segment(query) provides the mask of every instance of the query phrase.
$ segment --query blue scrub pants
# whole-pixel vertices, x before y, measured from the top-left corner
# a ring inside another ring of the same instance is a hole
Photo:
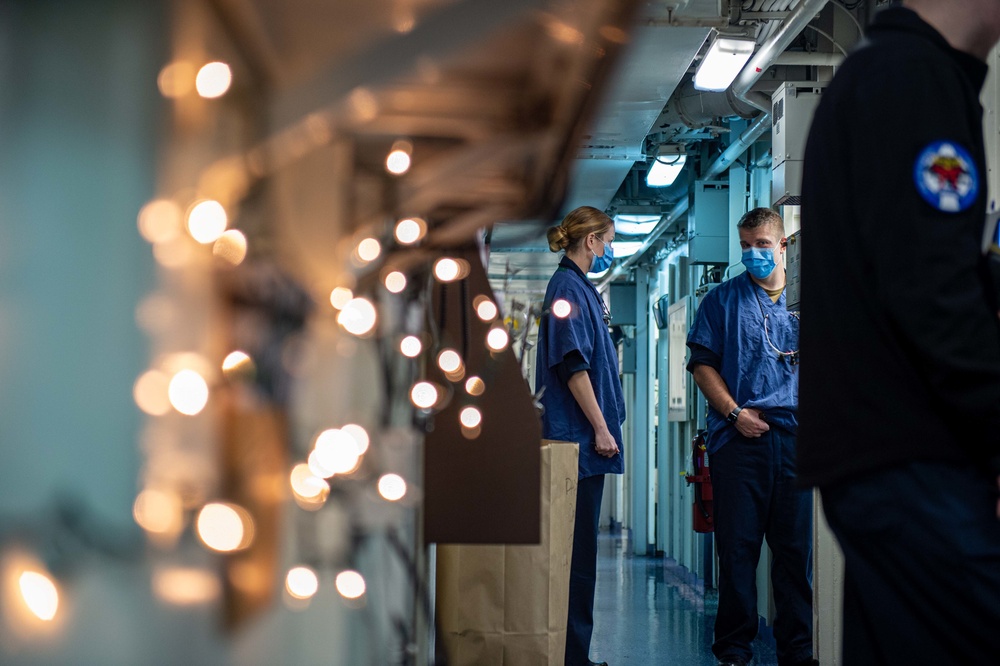
[[[756,570],[765,536],[773,554],[771,576],[776,612],[773,629],[776,641],[779,666],[808,663],[812,656],[812,591],[811,587],[812,493],[797,488],[795,476],[795,440],[793,435],[774,426],[759,438],[736,437],[710,456],[710,471],[713,485],[715,516],[715,537],[719,558],[719,604],[712,651],[722,661],[752,661],[751,643],[758,633]]]
[[[933,462],[914,462],[872,473],[822,490],[824,513],[844,552],[846,569],[843,616],[843,663],[853,666],[892,664],[932,664],[937,665],[996,664],[1000,658],[1000,522],[997,517],[997,478],[969,465]]]
[[[605,475],[595,475],[578,480],[573,548],[570,573],[569,601],[565,661],[565,666],[586,666],[590,665],[589,652],[593,629],[593,612],[596,581],[598,529]]]

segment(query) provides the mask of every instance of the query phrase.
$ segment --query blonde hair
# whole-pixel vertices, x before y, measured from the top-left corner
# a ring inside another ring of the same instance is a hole
[[[547,230],[547,238],[550,251],[556,252],[577,247],[590,233],[599,234],[613,227],[614,221],[603,212],[593,207],[587,206],[581,206],[568,213],[560,225],[551,227]]]

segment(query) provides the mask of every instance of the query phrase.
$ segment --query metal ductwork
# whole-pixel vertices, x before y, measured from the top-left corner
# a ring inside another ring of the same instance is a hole
[[[776,62],[778,58],[805,27],[827,4],[829,0],[800,0],[778,30],[760,47],[737,77],[730,89],[735,98],[759,109],[766,114],[770,114],[770,97],[761,92],[751,91],[752,87],[761,77],[766,70]]]
[[[829,0],[801,0],[776,32],[757,51],[737,77],[727,94],[744,103],[763,111],[754,120],[712,163],[702,174],[701,180],[710,179],[726,171],[770,126],[770,98],[762,93],[750,91],[752,87],[806,26],[825,6]],[[673,223],[678,217],[687,211],[689,204],[686,196],[654,227],[638,251],[609,272],[597,285],[598,290],[603,290],[615,279],[635,264]]]

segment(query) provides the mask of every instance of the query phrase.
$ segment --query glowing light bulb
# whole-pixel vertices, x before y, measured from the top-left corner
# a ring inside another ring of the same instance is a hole
[[[360,336],[368,333],[374,328],[377,317],[375,308],[371,302],[363,298],[354,298],[346,303],[338,315],[337,322],[346,330],[353,335]]]
[[[194,66],[190,63],[182,61],[176,61],[162,68],[157,78],[157,84],[162,96],[169,98],[178,98],[188,94],[194,88],[195,78]]]
[[[141,492],[137,497],[133,506],[133,515],[138,525],[148,532],[166,535],[175,535],[180,533],[183,528],[183,503],[177,494],[150,488]]]
[[[232,81],[232,71],[228,64],[219,61],[207,63],[199,71],[195,80],[195,86],[199,95],[205,98],[217,98],[225,94],[230,88]]]
[[[422,350],[422,344],[419,338],[411,335],[403,338],[400,342],[400,350],[403,355],[410,358],[414,358],[420,354]]]
[[[437,261],[434,266],[434,273],[438,280],[445,282],[449,282],[458,278],[460,271],[460,267],[457,261],[451,258],[442,258]]]
[[[316,462],[320,468],[331,472],[327,476],[350,473],[356,469],[360,460],[360,453],[358,444],[351,434],[340,429],[328,429],[319,434],[314,447]]]
[[[402,273],[398,271],[392,271],[386,275],[384,282],[386,289],[392,293],[400,293],[406,288],[407,282],[406,276]]]
[[[168,394],[170,379],[167,374],[158,370],[149,370],[138,378],[133,389],[133,396],[137,404],[142,411],[152,416],[162,416],[168,413],[171,407],[171,403]]]
[[[235,229],[231,229],[224,232],[215,242],[213,246],[213,255],[221,259],[234,266],[240,265],[245,260],[248,250],[248,244],[246,236],[240,231]]]
[[[209,397],[209,389],[206,381],[201,375],[192,370],[181,370],[174,375],[168,386],[168,395],[171,405],[179,412],[185,415],[192,416],[196,415],[202,411],[206,405]]]
[[[188,215],[187,225],[190,235],[198,242],[202,244],[212,243],[219,239],[225,231],[228,223],[228,218],[224,208],[218,201],[210,200],[204,200],[193,206]]]
[[[409,245],[418,242],[426,234],[427,226],[423,220],[418,218],[406,218],[399,221],[396,226],[394,234],[396,239],[400,244]]]
[[[411,165],[411,160],[412,144],[406,141],[398,141],[393,144],[391,152],[388,155],[385,163],[387,171],[395,175],[401,175],[407,172]]]
[[[462,365],[462,361],[457,351],[450,349],[444,349],[438,356],[437,362],[441,370],[447,373],[452,373],[457,371]]]
[[[354,296],[351,289],[344,287],[337,287],[332,290],[330,298],[331,305],[338,310],[342,310],[347,303],[352,300]]]
[[[335,583],[338,592],[344,597],[348,599],[356,599],[365,594],[366,588],[366,584],[364,579],[358,572],[351,570],[346,570],[337,575]]]
[[[423,409],[429,409],[438,401],[438,390],[434,385],[428,382],[418,382],[411,388],[410,396],[412,403],[417,407]]]
[[[25,571],[18,577],[19,589],[26,605],[35,616],[44,621],[49,621],[53,620],[58,610],[59,602],[59,593],[54,583],[47,575],[34,571]]]
[[[253,366],[252,361],[249,355],[242,351],[237,350],[232,352],[226,356],[222,363],[222,370],[227,374]]]
[[[475,428],[481,424],[482,420],[482,414],[478,408],[469,406],[461,410],[460,415],[460,423],[467,428]]]
[[[497,327],[490,330],[487,336],[487,344],[490,349],[494,351],[503,351],[509,343],[509,335],[505,329]]]
[[[341,429],[341,431],[351,436],[354,440],[359,454],[364,455],[367,451],[370,445],[370,438],[367,431],[361,426],[357,424],[346,424]]]
[[[243,509],[232,504],[220,503],[209,503],[204,506],[199,513],[196,521],[197,533],[205,545],[214,550],[221,552],[230,552],[244,548],[250,544],[253,534],[253,523],[248,513]]]
[[[293,493],[299,498],[311,500],[324,499],[329,492],[329,485],[324,479],[319,476],[315,475],[307,464],[300,463],[293,468],[290,474],[290,483]]]
[[[173,201],[161,199],[149,202],[140,211],[138,217],[138,227],[142,237],[151,243],[163,243],[171,241],[178,236],[181,230],[182,212],[179,206]]]
[[[381,246],[377,239],[371,238],[365,238],[358,244],[357,253],[359,258],[366,262],[372,261],[380,255],[381,251]]]
[[[308,567],[303,566],[299,566],[291,569],[287,572],[285,585],[288,592],[291,596],[297,599],[308,599],[314,596],[318,590],[319,584],[318,578],[314,570]]]
[[[217,598],[221,591],[221,586],[215,574],[204,569],[189,567],[174,567],[154,571],[152,578],[152,588],[157,597],[169,603],[185,606],[207,603]]]
[[[552,304],[551,308],[552,314],[558,318],[566,318],[572,313],[572,305],[566,299],[557,299]]]
[[[405,480],[400,476],[396,474],[386,474],[381,476],[378,482],[378,489],[381,496],[385,499],[391,501],[397,501],[405,496],[407,488]]]
[[[485,384],[481,378],[477,376],[471,376],[466,382],[465,387],[468,394],[474,396],[478,396],[483,394],[485,390]]]
[[[477,314],[482,321],[489,322],[496,318],[498,313],[498,308],[490,299],[481,300],[476,307]]]

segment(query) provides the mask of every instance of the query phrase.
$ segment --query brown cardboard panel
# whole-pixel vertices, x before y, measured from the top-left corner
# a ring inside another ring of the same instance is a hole
[[[425,478],[424,529],[426,542],[480,544],[539,544],[540,535],[539,493],[541,424],[528,385],[509,346],[501,352],[492,352],[485,343],[491,326],[502,326],[502,322],[487,323],[480,320],[473,305],[478,295],[496,301],[476,249],[453,254],[469,262],[469,275],[462,281],[434,285],[433,317],[442,330],[442,344],[457,350],[465,360],[465,376],[456,382],[444,377],[432,359],[427,362],[427,379],[450,389],[450,402],[430,421],[425,444]],[[472,405],[480,408],[483,418],[477,438],[467,438],[458,419],[462,408]],[[474,375],[485,381],[486,390],[480,397],[470,396],[465,389],[465,379]]]

